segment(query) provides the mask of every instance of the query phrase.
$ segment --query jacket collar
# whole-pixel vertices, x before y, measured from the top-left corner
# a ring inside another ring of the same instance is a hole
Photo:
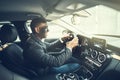
[[[31,38],[38,42],[40,44],[42,44],[43,43],[40,38],[39,38],[35,35],[32,33],[31,36]]]

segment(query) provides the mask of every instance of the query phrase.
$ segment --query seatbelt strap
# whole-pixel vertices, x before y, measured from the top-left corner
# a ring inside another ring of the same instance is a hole
[[[10,45],[13,43],[7,43],[5,44],[0,46],[0,51],[2,51]]]

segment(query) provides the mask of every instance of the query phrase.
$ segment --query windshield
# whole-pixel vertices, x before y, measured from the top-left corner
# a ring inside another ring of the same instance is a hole
[[[90,34],[100,34],[115,35],[119,35],[120,33],[120,12],[111,8],[105,6],[99,5],[100,6],[96,6],[85,10],[86,11],[89,13],[81,13],[78,15],[82,14],[80,15],[84,15],[88,14],[86,18],[86,16],[78,16],[74,17],[74,23],[75,21],[74,25],[71,19],[73,18],[73,15],[66,16],[62,18],[61,19],[65,21],[67,23],[71,25],[77,29],[85,33]]]

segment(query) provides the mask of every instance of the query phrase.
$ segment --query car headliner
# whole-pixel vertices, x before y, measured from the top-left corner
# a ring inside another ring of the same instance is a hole
[[[81,10],[92,7],[93,6],[101,4],[109,6],[115,9],[120,10],[120,4],[119,6],[120,1],[118,0],[108,0],[110,1],[106,0],[1,0],[0,3],[0,21],[11,21],[22,20],[26,20],[41,16],[43,16],[50,20],[59,19],[57,18],[63,17],[59,14],[64,14],[63,16],[70,14],[76,11]],[[72,9],[74,10],[67,9],[68,6],[73,4],[77,4],[75,3],[79,4],[83,4],[86,6],[76,9]],[[57,16],[54,16],[55,15]]]

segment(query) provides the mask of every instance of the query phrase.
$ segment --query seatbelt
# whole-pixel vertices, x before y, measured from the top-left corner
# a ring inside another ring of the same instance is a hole
[[[7,43],[3,45],[0,45],[0,51],[2,51],[10,45],[13,43]]]

